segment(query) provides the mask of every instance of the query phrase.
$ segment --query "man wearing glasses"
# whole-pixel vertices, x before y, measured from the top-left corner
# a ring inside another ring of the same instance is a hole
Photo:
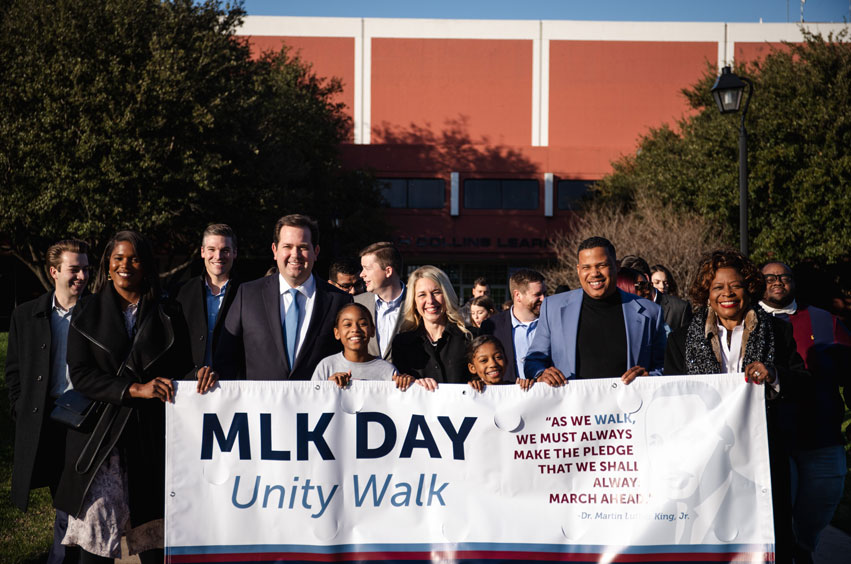
[[[353,260],[349,259],[341,259],[332,263],[329,269],[329,277],[328,282],[344,292],[354,296],[364,292],[363,282],[359,276],[361,269],[360,264]]]
[[[844,382],[848,383],[851,361],[851,336],[838,319],[825,310],[797,303],[795,297],[796,286],[793,273],[787,265],[779,262],[770,262],[761,269],[766,281],[766,290],[760,305],[769,313],[791,323],[797,348],[812,376],[811,394],[794,398],[795,414],[787,413],[783,425],[790,430],[793,517],[797,540],[796,562],[810,562],[821,532],[830,522],[843,492],[846,463],[841,426],[845,411],[838,387]]]

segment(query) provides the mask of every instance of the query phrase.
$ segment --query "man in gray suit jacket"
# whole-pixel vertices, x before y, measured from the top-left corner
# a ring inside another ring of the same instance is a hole
[[[367,292],[355,296],[354,300],[367,308],[373,316],[376,328],[376,337],[369,342],[369,353],[392,363],[392,342],[402,323],[406,293],[406,288],[400,277],[403,266],[401,253],[388,241],[371,244],[360,252],[362,270],[360,275],[366,285]]]

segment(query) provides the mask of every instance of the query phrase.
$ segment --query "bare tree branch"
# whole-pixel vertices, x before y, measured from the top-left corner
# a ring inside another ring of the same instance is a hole
[[[647,260],[650,265],[662,264],[671,271],[680,289],[679,295],[684,298],[695,275],[701,255],[722,245],[722,228],[696,214],[674,210],[671,206],[663,205],[653,198],[637,196],[634,208],[626,211],[614,210],[609,206],[593,205],[581,213],[571,231],[557,233],[554,237],[553,248],[556,254],[557,266],[544,271],[548,288],[567,283],[572,288],[579,288],[579,281],[576,270],[576,250],[580,242],[591,236],[602,236],[608,238],[615,246],[618,256],[637,255]]]
[[[30,252],[31,258],[26,257],[14,248],[9,248],[10,253],[24,264],[37,278],[44,288],[48,291],[52,290],[53,286],[52,282],[43,268],[43,261],[39,259],[31,245],[27,245]]]
[[[167,278],[175,274],[188,267],[192,262],[195,254],[191,254],[187,259],[178,265],[167,271],[159,273],[159,278],[163,279]]]

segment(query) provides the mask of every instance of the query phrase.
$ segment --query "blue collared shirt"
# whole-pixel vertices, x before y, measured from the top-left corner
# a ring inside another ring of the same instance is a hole
[[[51,337],[51,370],[49,388],[51,397],[59,397],[66,391],[73,388],[71,383],[66,359],[67,347],[67,339],[73,307],[65,311],[57,302],[54,294],[52,301],[52,305],[50,317]]]
[[[210,286],[205,277],[205,292],[206,300],[207,322],[208,330],[205,350],[204,363],[206,366],[210,366],[212,361],[212,352],[213,334],[219,312],[225,295],[229,280],[222,285],[218,294],[213,294]]]
[[[515,352],[515,358],[517,374],[518,379],[525,378],[524,371],[525,356],[526,357],[533,341],[538,323],[538,318],[528,323],[524,323],[518,320],[514,315],[512,306],[510,310],[510,315],[512,326],[512,336]]]
[[[375,300],[375,312],[376,334],[377,343],[382,357],[384,356],[392,340],[394,329],[401,311],[401,307],[405,294],[405,284],[402,282],[402,290],[398,297],[388,302],[386,302],[376,295]]]
[[[297,358],[306,337],[313,309],[316,299],[316,283],[313,274],[301,285],[296,287],[299,310],[298,329],[294,358]],[[287,283],[283,276],[279,274],[279,292],[281,296],[280,307],[280,317],[282,326],[284,325],[286,317],[286,312],[292,305],[292,296],[289,291],[292,287]]]

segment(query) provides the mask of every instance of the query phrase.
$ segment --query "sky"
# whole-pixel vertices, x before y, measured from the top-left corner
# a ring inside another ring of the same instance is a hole
[[[751,22],[800,22],[801,0],[507,0],[245,0],[245,7],[249,15],[274,15],[297,16],[467,19],[570,20],[626,21]],[[804,7],[804,20],[811,22],[851,22],[851,0],[806,0]]]

